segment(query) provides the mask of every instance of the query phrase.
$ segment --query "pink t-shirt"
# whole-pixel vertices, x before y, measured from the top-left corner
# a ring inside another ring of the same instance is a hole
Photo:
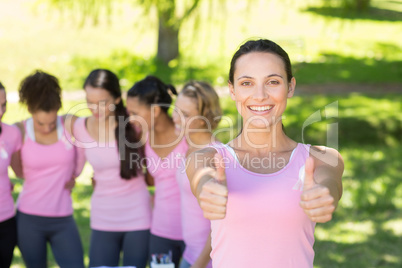
[[[65,188],[65,184],[74,176],[76,153],[75,147],[71,144],[68,132],[64,131],[64,127],[62,124],[62,134],[58,141],[49,145],[40,144],[32,140],[29,133],[34,131],[27,129],[27,121],[24,122],[25,128],[25,135],[24,142],[21,149],[21,158],[23,166],[24,181],[23,188],[18,198],[17,205],[18,210],[24,213],[33,215],[49,217],[60,217],[72,215],[73,211],[71,195],[69,190]],[[63,124],[60,117],[57,119]]]
[[[154,178],[155,188],[155,196],[151,232],[154,235],[174,240],[182,240],[181,214],[180,209],[180,192],[176,178],[176,171],[179,162],[189,148],[184,137],[175,148],[170,152],[168,156],[162,159],[157,155],[151,147],[148,140],[145,146],[145,153],[147,160],[147,169]]]
[[[15,215],[14,203],[13,198],[11,192],[12,186],[8,174],[8,167],[11,161],[11,157],[13,153],[18,151],[21,147],[21,136],[20,132],[17,127],[8,125],[4,123],[0,123],[2,130],[0,136],[0,205],[0,223],[11,218]]]
[[[188,177],[187,177],[185,169],[185,157],[183,160],[179,162],[179,166],[177,170],[176,176],[180,189],[181,208],[182,226],[183,240],[185,243],[185,250],[183,254],[183,257],[188,263],[193,264],[198,258],[204,248],[209,235],[211,231],[211,224],[209,220],[205,218],[196,198],[192,193]],[[212,262],[210,262],[206,268],[212,268]]]
[[[303,179],[301,175],[306,160],[309,155],[309,145],[298,144],[288,164],[279,171],[272,174],[260,174],[248,171],[240,165],[232,148],[226,146],[217,149],[227,161],[226,170],[228,193],[227,211],[224,219],[211,221],[212,250],[211,255],[214,267],[224,268],[249,267],[313,268],[314,252],[313,248],[315,223],[311,221],[299,205],[301,193],[300,186]],[[276,164],[267,158],[266,164]]]
[[[84,148],[86,158],[93,168],[94,172],[95,187],[91,199],[91,228],[95,230],[106,231],[133,231],[150,229],[151,223],[151,213],[150,196],[143,175],[140,170],[138,176],[129,180],[121,178],[120,173],[120,163],[117,146],[117,142],[107,143],[98,143],[88,134],[85,124],[87,118],[78,118],[74,126],[74,135],[76,139],[77,146]]]

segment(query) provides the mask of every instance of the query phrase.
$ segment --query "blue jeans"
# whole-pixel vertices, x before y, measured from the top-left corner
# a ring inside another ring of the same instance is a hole
[[[17,229],[18,245],[25,263],[28,268],[40,268],[47,267],[47,243],[49,243],[56,261],[59,266],[63,268],[84,268],[83,257],[83,250],[79,234],[73,216],[59,217],[44,217],[27,214],[17,211]]]
[[[183,258],[181,259],[183,260],[181,260],[179,268],[190,268],[192,265]]]
[[[12,261],[14,248],[17,243],[17,236],[16,221],[15,216],[11,218],[6,220],[2,222],[0,222],[0,267],[4,267],[8,268],[11,264]]]
[[[90,267],[105,266],[119,266],[120,252],[123,251],[123,266],[136,266],[136,268],[145,268],[148,260],[149,234],[149,230],[132,231],[122,232],[114,232],[94,230],[92,228],[89,257],[90,259]]]

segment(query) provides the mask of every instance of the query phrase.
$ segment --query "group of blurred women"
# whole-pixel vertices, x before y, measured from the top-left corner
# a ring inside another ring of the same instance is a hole
[[[184,86],[176,104],[184,103],[183,108],[176,108],[173,114],[174,120],[168,113],[172,100],[172,95],[177,95],[175,87],[166,84],[156,77],[150,75],[134,84],[127,94],[127,108],[123,103],[118,77],[111,70],[97,69],[91,72],[84,83],[88,107],[92,116],[79,118],[72,114],[58,115],[61,104],[61,91],[57,78],[43,71],[36,71],[22,81],[19,90],[20,103],[25,104],[31,117],[12,126],[1,122],[1,222],[0,229],[7,237],[1,237],[1,267],[10,267],[14,248],[17,243],[27,267],[47,267],[47,243],[51,247],[55,260],[60,267],[85,267],[84,263],[82,242],[73,216],[73,204],[70,192],[87,161],[93,168],[93,191],[91,199],[89,267],[117,266],[121,263],[126,266],[146,267],[151,254],[170,253],[177,268],[184,252],[185,260],[181,263],[199,263],[205,266],[210,262],[209,225],[191,192],[184,168],[185,155],[192,149],[186,138],[195,135],[183,135],[190,128],[208,128],[206,123],[193,124],[200,118],[194,118],[189,124],[183,120],[200,115],[200,108],[206,113],[212,112],[211,120],[221,115],[218,95],[208,83],[192,81]],[[23,187],[18,197],[15,212],[13,199],[11,194],[12,188],[7,171],[9,164],[17,176],[24,179]],[[6,106],[6,91],[1,85],[0,96],[3,116]],[[185,198],[190,199],[198,213],[183,214],[190,204]],[[194,233],[191,226],[193,222],[203,228]],[[148,186],[155,186],[155,195],[151,197]],[[183,237],[190,238],[187,247]],[[182,168],[178,171],[178,162]]]
[[[30,268],[47,267],[47,243],[51,247],[55,260],[60,267],[85,268],[82,243],[73,214],[72,188],[87,161],[93,169],[90,223],[91,233],[89,255],[89,267],[125,265],[146,268],[152,254],[169,253],[176,268],[212,267],[211,256],[215,267],[312,267],[315,222],[324,222],[330,219],[342,192],[341,179],[343,168],[342,160],[336,151],[327,150],[323,158],[318,159],[312,151],[322,149],[296,143],[284,134],[280,117],[286,108],[286,100],[294,95],[295,85],[288,56],[279,46],[268,40],[252,40],[243,45],[233,57],[229,77],[229,91],[244,122],[240,135],[228,144],[219,143],[213,134],[222,116],[218,95],[209,83],[201,81],[191,81],[185,84],[179,92],[171,113],[172,96],[177,94],[176,88],[153,76],[148,76],[134,84],[128,91],[124,106],[118,77],[111,71],[104,69],[93,70],[86,79],[83,86],[91,116],[78,118],[74,114],[58,115],[61,104],[61,89],[56,76],[37,70],[22,81],[19,90],[20,103],[26,106],[31,117],[12,126],[1,122],[0,145],[0,267],[10,267],[15,245],[19,247],[26,266]],[[272,152],[286,162],[282,167],[256,167],[242,160],[250,154],[256,159],[261,159]],[[8,166],[12,167],[16,175],[25,180],[15,206],[11,193],[13,188],[8,176]],[[4,86],[0,84],[0,120],[6,109],[6,94]],[[338,159],[340,164],[335,167],[326,164],[328,157]],[[218,164],[223,156],[230,160],[223,167]],[[156,186],[152,197],[148,186]],[[237,169],[231,164],[242,163]],[[268,149],[261,145],[269,143]],[[249,143],[252,136],[253,147]],[[197,151],[202,157],[197,159]]]

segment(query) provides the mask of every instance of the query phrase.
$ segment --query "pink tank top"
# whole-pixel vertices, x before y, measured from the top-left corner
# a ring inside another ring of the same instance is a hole
[[[147,160],[147,169],[154,178],[155,188],[155,194],[154,207],[153,211],[151,233],[158,236],[174,240],[182,240],[181,214],[180,209],[180,192],[176,178],[176,171],[179,162],[186,152],[188,148],[188,146],[185,139],[183,138],[176,147],[172,150],[168,156],[162,159],[157,155],[151,147],[148,138],[145,148],[145,153]]]
[[[302,185],[304,166],[306,160],[309,155],[309,145],[298,144],[288,164],[279,171],[272,174],[260,174],[249,171],[241,166],[232,148],[226,145],[213,147],[227,159],[226,172],[228,191],[228,198],[226,215],[224,219],[211,221],[212,235],[212,249],[211,256],[214,267],[230,268],[243,267],[254,267],[313,268],[314,252],[313,248],[315,223],[311,221],[299,206],[301,191],[299,186]]]
[[[25,136],[21,151],[21,158],[23,165],[24,182],[22,191],[19,195],[17,204],[18,210],[24,213],[40,216],[51,217],[60,217],[72,215],[73,211],[71,195],[69,190],[65,189],[65,185],[73,176],[75,169],[75,162],[76,152],[75,148],[70,142],[70,138],[68,132],[64,130],[64,126],[59,116],[59,124],[62,124],[62,134],[57,142],[49,145],[43,145],[33,141],[28,133],[33,131],[28,130],[25,122]]]
[[[87,118],[78,118],[74,126],[74,134],[77,145],[85,149],[85,157],[93,168],[94,172],[95,187],[91,199],[91,228],[95,230],[106,231],[133,231],[149,229],[151,224],[151,213],[150,196],[143,175],[140,170],[138,176],[129,180],[124,179],[120,177],[120,164],[118,152],[117,143],[113,142],[108,144],[95,142],[87,131],[85,123]]]
[[[12,154],[20,150],[21,146],[21,136],[20,132],[17,127],[8,125],[4,123],[0,123],[2,130],[0,136],[0,223],[11,218],[15,215],[14,203],[13,198],[11,192],[12,186],[8,174],[8,166],[10,165],[11,159]]]
[[[176,175],[176,178],[180,188],[181,211],[183,240],[185,243],[185,250],[183,254],[183,257],[188,263],[193,264],[198,258],[205,246],[208,237],[211,231],[211,224],[209,220],[205,218],[196,198],[192,193],[188,177],[187,178],[185,167],[185,157],[179,164]],[[210,262],[206,268],[212,268],[212,262]]]

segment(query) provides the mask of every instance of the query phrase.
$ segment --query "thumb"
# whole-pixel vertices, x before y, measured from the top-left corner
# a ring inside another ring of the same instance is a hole
[[[304,180],[303,191],[306,191],[310,189],[316,184],[314,180],[314,171],[315,167],[314,165],[314,161],[312,157],[308,157],[305,163],[305,176]]]
[[[226,181],[225,168],[223,158],[220,153],[216,153],[214,156],[215,160],[214,164],[215,164],[216,171],[216,175],[215,179],[221,184],[223,185],[227,185]]]

